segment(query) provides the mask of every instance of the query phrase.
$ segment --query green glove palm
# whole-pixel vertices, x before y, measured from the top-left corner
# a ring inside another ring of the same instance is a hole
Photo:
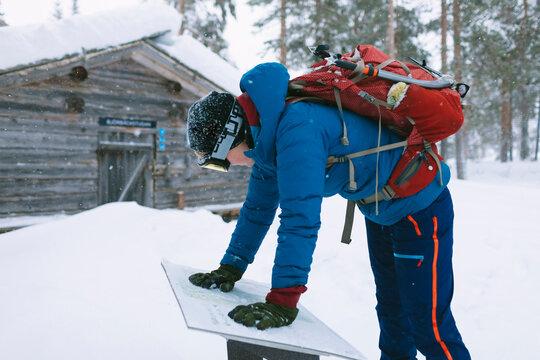
[[[291,308],[267,302],[265,303],[259,302],[248,305],[242,305],[238,306],[229,312],[228,316],[236,322],[249,327],[255,326],[260,330],[264,330],[271,327],[279,327],[289,325],[294,321],[298,313],[298,308]]]
[[[230,265],[223,264],[216,270],[212,271],[209,273],[198,273],[194,274],[189,277],[189,281],[194,285],[209,289],[210,288],[218,288],[224,292],[230,292],[234,287],[235,282],[241,279],[242,275],[243,275],[242,271]]]

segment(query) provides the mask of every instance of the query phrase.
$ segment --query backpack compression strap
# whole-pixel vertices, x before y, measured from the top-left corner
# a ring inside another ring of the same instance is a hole
[[[357,202],[362,205],[374,202],[378,203],[379,199],[388,200],[392,199],[395,195],[395,192],[391,189],[389,185],[385,185],[381,191],[377,192],[366,198],[356,201],[348,200],[345,221],[341,242],[348,244],[351,242],[351,238],[352,226],[354,218],[354,207]],[[356,185],[354,171],[354,166],[351,159],[359,157],[394,149],[397,148],[407,146],[407,140],[396,143],[380,146],[343,156],[338,157],[334,156],[330,156],[327,161],[327,167],[333,165],[334,163],[349,162],[349,186],[352,190],[356,190]]]
[[[378,201],[378,199],[387,200],[391,200],[395,196],[395,192],[389,185],[385,185],[379,192],[372,195],[366,198],[357,201],[351,200],[347,200],[347,204],[344,227],[343,229],[341,241],[342,243],[349,244],[351,241],[352,226],[354,221],[354,209],[357,204],[362,205],[372,203]]]
[[[354,167],[351,160],[358,157],[365,156],[377,153],[382,151],[386,151],[394,149],[401,147],[405,147],[407,144],[407,140],[399,142],[368,149],[358,152],[347,155],[341,156],[329,156],[327,162],[327,166],[330,166],[335,163],[350,162],[350,168],[349,179],[350,183],[354,183]]]

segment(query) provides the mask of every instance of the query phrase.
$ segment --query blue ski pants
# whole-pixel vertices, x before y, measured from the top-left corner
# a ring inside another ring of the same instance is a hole
[[[452,248],[453,244],[453,205],[449,190],[445,189],[434,203],[420,212],[407,216],[395,224],[388,226],[379,225],[366,219],[368,245],[371,265],[375,280],[377,304],[376,308],[380,329],[379,347],[381,351],[381,360],[407,360],[416,359],[417,349],[429,360],[469,360],[470,356],[457,328],[450,307],[453,291]]]

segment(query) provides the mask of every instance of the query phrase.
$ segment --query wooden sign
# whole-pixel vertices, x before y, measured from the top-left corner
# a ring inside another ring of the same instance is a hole
[[[126,127],[150,128],[156,128],[157,121],[149,120],[125,119],[120,118],[104,117],[100,117],[98,123],[102,126]]]

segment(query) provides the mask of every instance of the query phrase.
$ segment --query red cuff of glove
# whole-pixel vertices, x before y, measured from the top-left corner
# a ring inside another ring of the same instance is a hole
[[[270,292],[266,295],[266,301],[274,304],[279,305],[285,306],[291,308],[295,308],[299,300],[301,294],[307,291],[307,287],[302,285],[286,288],[282,288],[278,289],[272,288]]]

